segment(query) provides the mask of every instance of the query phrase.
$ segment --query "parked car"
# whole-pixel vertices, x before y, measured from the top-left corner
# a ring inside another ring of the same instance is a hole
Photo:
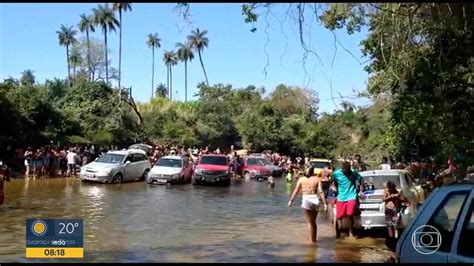
[[[315,158],[310,160],[310,165],[314,167],[315,171],[317,170],[321,170],[325,168],[328,163],[332,166],[332,164],[331,160],[327,159]]]
[[[474,184],[457,184],[449,185],[435,189],[420,208],[417,214],[401,235],[397,244],[396,253],[397,260],[402,263],[474,263],[474,248],[470,245],[474,239]]]
[[[418,206],[420,202],[420,199],[425,197],[419,193],[423,193],[423,190],[419,191],[416,189],[414,184],[408,171],[404,170],[372,170],[368,171],[358,172],[364,178],[364,198],[359,200],[360,204],[360,216],[356,217],[355,222],[355,228],[367,229],[385,227],[386,227],[385,216],[385,203],[383,202],[384,188],[384,184],[389,181],[395,182],[398,190],[401,190],[403,194],[407,199],[409,203],[401,216],[400,229],[409,224],[415,215]],[[346,217],[342,222],[342,228],[338,228],[335,218],[337,211],[334,205],[332,205],[332,220],[334,224],[336,232],[336,236],[339,236],[341,229],[347,229],[348,222]]]
[[[110,151],[96,159],[95,161],[88,164],[81,168],[80,177],[83,182],[89,181],[93,181],[105,183],[120,183],[124,181],[137,180],[144,180],[151,168],[151,164],[148,157],[141,152],[130,150],[124,150],[120,151]]]
[[[192,185],[207,184],[220,184],[226,186],[230,186],[231,180],[231,173],[230,169],[229,160],[227,156],[223,155],[209,154],[202,155],[198,163],[195,168],[192,179]]]
[[[243,175],[245,179],[262,179],[266,180],[272,174],[272,170],[264,164],[261,157],[248,157],[244,159],[244,165],[242,171]]]
[[[271,170],[271,175],[274,177],[281,177],[283,174],[284,170],[282,167],[278,166],[277,166],[273,164],[266,158],[260,158],[261,162],[268,168]]]
[[[193,163],[185,157],[177,156],[164,156],[157,161],[151,170],[148,174],[147,181],[150,184],[155,183],[162,184],[171,183],[175,184],[180,183],[186,183],[191,182],[192,175],[193,169]]]

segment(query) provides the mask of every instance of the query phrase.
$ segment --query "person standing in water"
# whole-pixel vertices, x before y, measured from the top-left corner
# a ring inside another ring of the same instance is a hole
[[[364,182],[362,177],[355,171],[351,169],[351,164],[346,161],[342,164],[342,168],[332,173],[332,177],[333,185],[337,188],[336,211],[336,217],[339,229],[342,227],[342,219],[348,216],[350,223],[349,227],[350,229],[350,236],[354,237],[354,229],[355,217],[358,213],[359,201],[359,197],[363,197],[363,186]],[[336,232],[336,237],[340,238],[340,231]]]
[[[6,165],[5,166],[1,160],[0,162],[0,207],[4,202],[5,195],[4,190],[4,181],[9,182],[10,180],[8,167]]]
[[[322,187],[321,181],[314,174],[314,167],[310,167],[306,173],[306,178],[303,177],[298,180],[295,188],[288,203],[288,206],[291,207],[296,197],[301,190],[303,195],[302,196],[302,206],[301,206],[304,210],[304,214],[311,242],[316,244],[317,232],[317,227],[316,220],[319,209],[321,204],[320,203],[322,200],[324,207],[324,211],[327,211],[327,205]]]

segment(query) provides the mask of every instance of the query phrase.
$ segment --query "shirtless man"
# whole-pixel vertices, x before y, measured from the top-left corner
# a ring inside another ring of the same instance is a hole
[[[317,227],[316,220],[320,205],[320,199],[324,205],[324,210],[327,211],[327,205],[322,187],[321,181],[318,177],[314,176],[314,167],[310,167],[306,173],[306,177],[299,178],[295,188],[288,203],[288,206],[291,207],[293,203],[295,198],[301,190],[303,195],[302,196],[302,208],[304,209],[304,213],[311,242],[316,244],[317,231]],[[318,199],[318,193],[320,197]]]
[[[5,181],[9,182],[10,180],[10,179],[7,166],[2,163],[4,162],[0,161],[0,206],[3,204],[5,195],[4,192],[4,183]]]

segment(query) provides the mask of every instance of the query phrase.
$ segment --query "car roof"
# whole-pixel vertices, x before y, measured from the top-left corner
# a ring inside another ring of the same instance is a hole
[[[310,162],[331,162],[331,160],[327,159],[318,158],[314,159],[311,159]]]
[[[171,155],[167,156],[164,156],[159,159],[171,159],[180,160],[184,158],[180,156]]]
[[[202,157],[222,157],[227,158],[227,157],[226,155],[218,154],[203,154]]]
[[[453,191],[471,189],[471,190],[474,189],[474,183],[469,183],[470,182],[466,183],[458,183],[450,184],[443,186],[439,187],[438,189],[442,191],[446,191],[445,190],[449,191]]]
[[[244,157],[248,159],[250,158],[257,159],[266,159],[266,158],[262,156],[257,156],[252,155]]]
[[[115,154],[126,155],[133,154],[137,153],[145,155],[144,151],[140,150],[132,149],[128,149],[130,150],[115,150],[109,151],[106,153]]]
[[[409,172],[405,170],[395,169],[391,169],[389,170],[372,170],[357,172],[362,176],[391,176],[403,174],[407,174]]]

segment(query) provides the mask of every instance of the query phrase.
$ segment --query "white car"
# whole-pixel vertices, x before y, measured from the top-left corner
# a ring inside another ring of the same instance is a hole
[[[391,181],[395,183],[399,191],[401,190],[409,202],[409,206],[404,211],[401,216],[401,221],[400,228],[402,228],[410,223],[416,214],[417,208],[424,200],[424,191],[413,183],[410,174],[405,170],[371,170],[367,171],[359,172],[363,179],[365,184],[368,185],[368,189],[364,191],[364,199],[360,199],[360,216],[356,216],[355,223],[355,228],[371,229],[377,227],[386,227],[385,216],[385,205],[383,201],[384,189],[384,183]],[[333,220],[336,231],[336,236],[340,236],[340,231],[334,218]],[[346,217],[343,221],[342,228],[346,229],[348,224]],[[336,216],[336,208],[333,208],[332,218]]]
[[[120,183],[124,181],[137,180],[144,180],[147,176],[152,166],[147,156],[142,152],[131,150],[123,150],[121,151],[110,151],[96,159],[95,161],[88,164],[81,168],[80,177],[83,182],[92,181],[106,183]]]
[[[189,161],[186,157],[176,156],[164,156],[157,161],[151,170],[148,174],[147,181],[149,184],[156,183],[160,184],[173,183],[187,183],[191,182],[191,180],[193,169],[193,163]]]

